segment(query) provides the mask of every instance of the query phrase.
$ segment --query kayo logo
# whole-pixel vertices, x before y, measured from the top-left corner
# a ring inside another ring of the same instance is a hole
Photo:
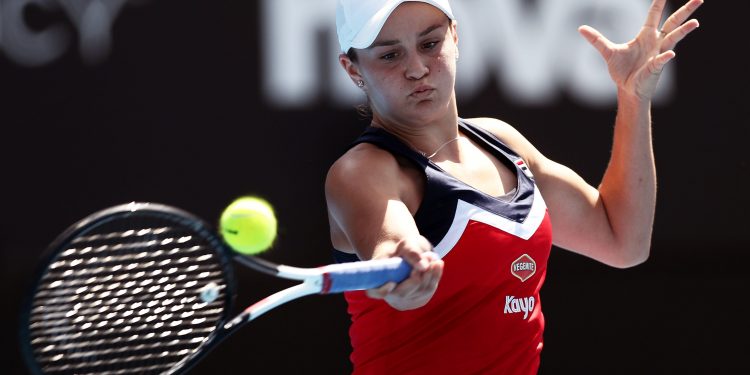
[[[506,296],[505,303],[504,314],[511,314],[524,312],[523,319],[527,318],[529,313],[533,311],[535,304],[535,297],[523,297],[519,298],[514,296]]]
[[[524,254],[513,262],[511,265],[511,273],[523,282],[524,282],[534,275],[536,271],[536,264],[534,260],[528,255]]]

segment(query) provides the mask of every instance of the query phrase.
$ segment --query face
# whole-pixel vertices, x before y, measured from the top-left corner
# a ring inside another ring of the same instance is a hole
[[[353,62],[343,54],[340,58],[341,63],[355,82],[361,80],[365,82],[364,90],[368,96],[374,119],[380,122],[392,122],[404,124],[425,124],[455,113],[455,98],[454,91],[457,51],[457,35],[455,26],[442,11],[428,4],[417,2],[406,2],[397,7],[388,19],[370,48],[356,50],[357,60]]]

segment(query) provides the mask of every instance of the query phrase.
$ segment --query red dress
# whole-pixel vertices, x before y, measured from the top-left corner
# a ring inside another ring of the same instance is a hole
[[[544,281],[552,239],[551,225],[545,204],[524,162],[494,136],[477,127],[462,121],[460,127],[462,133],[481,145],[516,172],[518,183],[515,193],[503,198],[491,197],[459,181],[382,129],[370,128],[357,140],[374,144],[391,152],[408,158],[425,171],[426,185],[424,197],[415,219],[421,234],[428,238],[445,263],[444,273],[435,295],[425,307],[407,311],[397,311],[383,301],[368,298],[363,291],[345,293],[352,322],[350,334],[353,351],[350,357],[356,374],[537,374],[543,342],[544,318],[541,310],[540,291]]]

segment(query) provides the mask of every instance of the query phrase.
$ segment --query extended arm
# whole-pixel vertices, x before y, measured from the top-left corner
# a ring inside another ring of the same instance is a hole
[[[420,307],[427,303],[435,292],[442,273],[443,263],[432,250],[431,244],[420,235],[409,209],[404,202],[418,189],[409,185],[409,180],[392,155],[369,144],[348,153],[331,167],[326,180],[326,195],[334,245],[340,250],[354,252],[362,259],[373,259],[400,256],[413,266],[413,272],[408,279],[398,284],[389,283],[380,288],[368,291],[370,297],[383,299],[396,309],[407,310]]]

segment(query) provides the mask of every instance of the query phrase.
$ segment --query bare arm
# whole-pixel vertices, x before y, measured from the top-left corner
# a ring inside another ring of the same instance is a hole
[[[631,266],[645,261],[649,254],[656,199],[656,173],[652,146],[650,106],[660,75],[665,65],[675,57],[673,49],[683,38],[698,27],[698,20],[687,20],[704,0],[690,0],[675,12],[659,27],[666,0],[654,0],[649,10],[645,23],[636,37],[625,44],[614,44],[593,28],[584,25],[578,30],[600,53],[606,62],[611,76],[618,89],[618,105],[611,159],[598,190],[599,194],[598,202],[606,214],[611,230],[611,241],[618,253],[606,258],[606,263],[621,267]],[[573,238],[564,240],[563,245],[578,246]]]
[[[391,283],[367,292],[371,297],[384,299],[393,307],[402,311],[420,307],[427,303],[434,293],[442,273],[443,263],[432,251],[430,243],[420,235],[409,209],[404,202],[404,196],[413,193],[414,186],[410,185],[401,168],[391,154],[370,145],[364,145],[352,150],[334,164],[328,174],[326,181],[326,197],[331,224],[333,241],[341,251],[353,251],[362,259],[369,259],[401,256],[415,268],[409,278],[398,285]]]
[[[578,30],[600,53],[606,61],[611,76],[618,89],[618,106],[611,158],[599,187],[595,189],[569,168],[547,159],[513,128],[496,120],[482,119],[478,122],[495,133],[524,157],[535,175],[539,187],[548,205],[553,225],[553,241],[557,245],[616,267],[629,267],[645,261],[649,254],[656,198],[656,176],[652,146],[650,109],[651,101],[663,67],[675,56],[673,49],[686,35],[698,27],[697,20],[685,21],[704,1],[690,0],[667,19],[660,30],[658,26],[666,0],[654,0],[644,25],[636,38],[625,44],[614,44],[591,27],[583,26]]]
[[[633,236],[617,237],[617,231],[645,231],[645,237],[649,238],[652,219],[640,222],[624,220],[620,221],[614,217],[625,218],[629,213],[607,207],[601,190],[593,187],[571,169],[547,158],[516,130],[509,125],[494,119],[473,119],[474,122],[492,132],[517,152],[526,162],[533,173],[537,184],[547,205],[553,228],[553,243],[558,246],[615,267],[626,267],[634,265],[644,260],[647,253],[632,250],[637,242]],[[653,217],[653,202],[638,202],[642,210],[647,213],[651,207],[651,217]]]

